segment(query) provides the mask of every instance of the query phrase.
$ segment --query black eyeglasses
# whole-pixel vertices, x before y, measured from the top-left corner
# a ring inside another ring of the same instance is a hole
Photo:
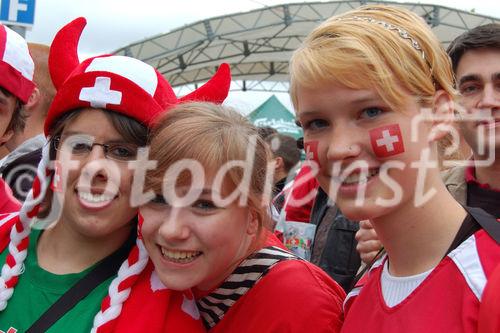
[[[62,151],[66,148],[70,151],[72,155],[79,156],[87,156],[92,150],[94,146],[98,146],[102,147],[104,154],[106,158],[118,161],[128,161],[135,160],[137,156],[138,146],[134,144],[117,142],[119,143],[95,143],[92,136],[78,135],[71,135],[64,139],[59,136],[55,137],[53,141],[55,150]]]

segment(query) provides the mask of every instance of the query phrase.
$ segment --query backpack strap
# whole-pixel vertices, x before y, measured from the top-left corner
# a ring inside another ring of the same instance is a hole
[[[112,276],[116,275],[122,263],[126,260],[131,249],[134,243],[135,234],[131,232],[131,237],[117,250],[113,253],[99,262],[93,269],[78,281],[69,289],[54,303],[37,319],[25,333],[30,333],[45,332],[62,317],[74,307],[78,302],[84,298],[103,282]]]
[[[468,212],[485,231],[495,240],[497,244],[500,244],[500,223],[497,219],[480,208],[474,207],[464,207]]]
[[[224,316],[229,309],[256,284],[277,264],[282,261],[289,260],[302,260],[302,259],[288,252],[277,247],[273,246],[264,248],[254,253],[242,262],[224,282],[214,291],[207,296],[197,301],[197,304],[203,319],[204,324],[208,330],[214,327]]]

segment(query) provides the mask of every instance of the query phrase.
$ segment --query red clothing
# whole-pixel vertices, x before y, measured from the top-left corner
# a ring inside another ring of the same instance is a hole
[[[388,307],[383,298],[381,288],[381,274],[384,260],[380,260],[371,270],[365,285],[350,292],[344,305],[347,313],[342,332],[350,333],[359,332],[382,332],[386,333],[399,332],[412,333],[477,332],[477,325],[480,301],[486,283],[496,265],[500,260],[500,246],[483,230],[479,230],[444,258],[439,264],[411,294],[400,303],[393,307]]]
[[[279,239],[277,235],[274,234],[267,230],[265,230],[266,240],[264,246],[264,247],[275,246],[280,248],[284,250],[288,250],[281,240]]]
[[[479,314],[478,327],[478,333],[496,333],[500,332],[500,263],[499,263],[489,279],[484,291]]]
[[[306,165],[301,168],[301,169],[295,178],[291,188],[291,193],[289,198],[287,198],[284,208],[285,212],[285,221],[305,222],[309,222],[312,209],[314,203],[315,195],[311,195],[311,199],[300,205],[293,204],[294,202],[302,199],[309,195],[309,193],[315,193],[319,185],[316,178],[312,177],[310,167]]]
[[[316,179],[312,176],[310,167],[306,164],[301,167],[301,168],[292,182],[288,185],[277,195],[275,199],[281,196],[285,198],[284,203],[282,208],[284,216],[284,223],[289,222],[299,222],[310,223],[310,217],[319,185]],[[275,233],[278,238],[283,242],[283,226],[277,226]]]
[[[16,213],[5,213],[1,215],[0,216],[0,252],[4,250],[8,245],[10,240],[10,233],[11,229],[17,220],[14,217],[18,216],[18,212],[14,212]],[[1,266],[4,263],[0,263]]]
[[[130,295],[123,307],[113,332],[125,333],[150,332],[162,332],[166,333],[175,332],[197,333],[206,332],[201,322],[194,298],[189,291],[185,293],[169,290],[161,283],[153,269],[153,265],[150,261],[138,281],[134,286]]]
[[[0,178],[0,221],[1,219],[1,215],[7,213],[15,212],[19,211],[20,207],[21,207],[20,203],[16,200],[12,194],[12,191],[8,185]]]
[[[251,289],[230,308],[223,318],[214,328],[208,332],[213,333],[249,333],[312,332],[316,333],[339,332],[342,324],[342,302],[345,296],[343,289],[329,277],[319,268],[305,261],[293,260],[287,260],[277,264]]]
[[[19,202],[13,197],[12,192],[9,186],[0,178],[0,249],[2,250],[8,245],[9,241],[9,237],[10,231],[15,221],[13,217],[17,216],[21,206]],[[4,265],[1,262],[0,265]]]
[[[283,244],[271,233],[267,233],[267,239],[263,249],[257,251],[245,259],[220,286],[209,292],[199,292],[196,296],[199,302],[209,305],[219,317],[216,323],[209,326],[214,326],[208,332],[215,333],[266,333],[313,332],[317,333],[330,332],[339,332],[343,322],[342,309],[342,303],[345,297],[345,292],[340,286],[318,267],[304,260],[297,259],[285,249]],[[280,261],[274,264],[268,263],[272,256],[268,254],[276,250],[291,259]],[[257,279],[254,274],[264,266],[269,267],[264,275]],[[216,310],[214,304],[219,304],[219,309],[226,308],[220,317],[220,311]],[[266,253],[261,261],[254,255]],[[213,303],[216,292],[219,303]],[[236,294],[244,296],[234,298]],[[220,304],[232,304],[228,307]],[[201,312],[204,306],[199,304]],[[246,293],[244,288],[250,288]]]

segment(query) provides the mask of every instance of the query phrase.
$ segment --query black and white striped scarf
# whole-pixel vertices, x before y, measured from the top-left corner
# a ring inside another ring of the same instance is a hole
[[[298,257],[282,249],[273,246],[264,248],[252,254],[240,264],[226,280],[222,283],[220,287],[205,297],[198,300],[197,304],[205,325],[207,329],[211,329],[223,318],[225,314],[238,299],[244,295],[259,281],[267,274],[272,267],[281,261],[286,260],[303,260]]]

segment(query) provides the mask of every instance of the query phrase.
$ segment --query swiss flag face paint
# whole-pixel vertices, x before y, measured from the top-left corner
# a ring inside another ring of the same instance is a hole
[[[54,173],[52,181],[51,188],[54,192],[63,192],[62,175],[62,167],[60,162],[55,160],[54,165]]]
[[[372,147],[377,157],[388,157],[399,154],[403,153],[405,151],[402,137],[400,128],[398,124],[392,124],[373,129],[369,131],[370,139]]]
[[[306,141],[308,142],[304,142],[304,150],[306,155],[306,159],[312,161],[314,161],[320,166],[318,151],[318,141]]]

